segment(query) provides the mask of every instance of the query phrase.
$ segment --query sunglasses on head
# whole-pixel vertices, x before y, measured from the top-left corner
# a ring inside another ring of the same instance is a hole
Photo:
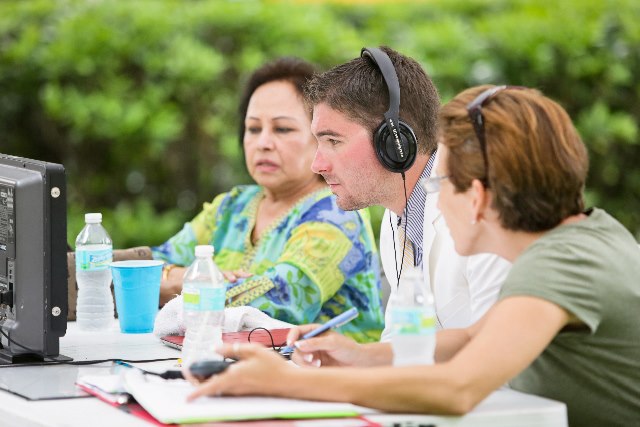
[[[486,176],[482,181],[488,188],[488,158],[486,145],[485,132],[484,117],[482,113],[482,107],[489,103],[497,94],[505,90],[512,89],[520,90],[528,88],[521,86],[516,86],[503,85],[490,88],[481,93],[472,101],[466,107],[468,114],[479,142],[483,158]]]

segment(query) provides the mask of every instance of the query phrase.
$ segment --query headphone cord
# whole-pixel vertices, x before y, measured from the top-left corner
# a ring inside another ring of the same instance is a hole
[[[399,288],[400,280],[401,275],[404,262],[407,236],[406,231],[408,216],[408,199],[406,183],[406,178],[404,172],[401,173],[403,181],[405,200],[404,216],[405,220],[405,229],[401,262],[399,271],[398,268],[395,240],[395,234],[393,226],[391,220],[391,215],[389,218],[392,234],[394,249],[394,257],[396,269],[397,283],[397,288]],[[398,218],[398,226],[401,226],[400,222],[402,218]]]

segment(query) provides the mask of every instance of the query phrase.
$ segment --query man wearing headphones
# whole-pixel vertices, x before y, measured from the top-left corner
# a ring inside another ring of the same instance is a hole
[[[437,192],[428,194],[418,182],[430,177],[437,161],[437,115],[440,104],[437,91],[431,80],[416,61],[386,47],[362,49],[361,56],[314,77],[308,84],[305,95],[313,110],[312,131],[319,142],[312,170],[323,176],[338,200],[338,206],[345,210],[354,210],[380,204],[387,209],[382,225],[380,242],[383,267],[391,288],[391,294],[413,295],[429,289],[433,292],[438,328],[457,328],[469,326],[479,319],[496,300],[500,286],[510,266],[508,262],[494,255],[461,256],[456,253],[447,227],[437,207]],[[389,312],[387,308],[386,328],[382,336],[383,341],[389,337]]]

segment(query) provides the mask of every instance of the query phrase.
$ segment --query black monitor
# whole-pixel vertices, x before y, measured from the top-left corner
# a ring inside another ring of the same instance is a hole
[[[57,164],[0,154],[0,343],[0,364],[25,363],[39,361],[70,360],[59,354],[59,339],[66,334],[67,318],[67,279],[66,180],[64,166]]]

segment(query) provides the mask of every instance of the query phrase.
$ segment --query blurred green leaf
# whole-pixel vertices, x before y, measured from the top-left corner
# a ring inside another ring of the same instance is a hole
[[[201,204],[235,184],[249,182],[237,137],[237,105],[242,87],[251,71],[268,60],[282,55],[302,57],[325,69],[357,56],[361,47],[386,44],[417,59],[433,77],[444,101],[468,86],[483,83],[523,84],[539,88],[569,110],[590,152],[591,166],[586,192],[588,202],[606,208],[640,237],[640,146],[638,138],[640,86],[634,77],[640,74],[640,3],[634,0],[566,0],[559,2],[524,0],[406,1],[400,7],[392,1],[365,5],[342,2],[307,4],[285,1],[218,1],[138,0],[130,3],[101,0],[33,0],[0,2],[0,152],[63,163],[67,169],[70,230],[81,223],[84,211],[101,211],[118,247],[164,241],[199,210]],[[383,209],[373,208],[374,229],[377,234]]]

